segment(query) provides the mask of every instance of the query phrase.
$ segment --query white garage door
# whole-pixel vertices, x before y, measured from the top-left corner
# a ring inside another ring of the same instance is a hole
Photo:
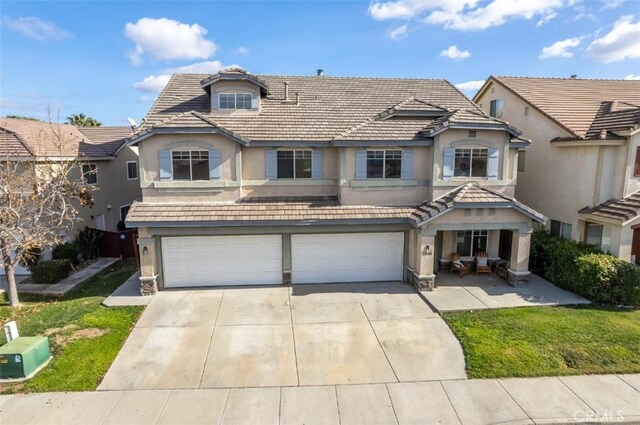
[[[162,255],[164,284],[166,288],[183,287],[239,285],[282,284],[282,252],[280,235],[269,235],[267,236],[226,236],[204,237],[168,237],[162,238]]]
[[[404,233],[355,233],[353,234],[322,234],[292,235],[292,283],[319,283],[342,282],[391,281],[403,279]]]

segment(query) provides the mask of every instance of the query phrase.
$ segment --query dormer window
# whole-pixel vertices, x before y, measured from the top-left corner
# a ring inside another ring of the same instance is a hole
[[[220,103],[220,109],[252,109],[252,98],[251,94],[245,93],[221,93],[219,101]]]

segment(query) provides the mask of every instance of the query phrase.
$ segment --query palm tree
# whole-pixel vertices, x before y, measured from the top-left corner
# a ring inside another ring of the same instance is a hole
[[[82,112],[78,114],[73,114],[66,118],[67,123],[80,127],[94,127],[101,126],[102,123],[91,117],[87,117]]]

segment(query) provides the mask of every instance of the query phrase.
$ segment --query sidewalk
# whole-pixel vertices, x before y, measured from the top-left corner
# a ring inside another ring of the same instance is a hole
[[[74,393],[49,393],[0,396],[0,425],[44,424],[129,424],[133,425],[154,424],[303,424],[380,425],[399,424],[498,424],[593,423],[640,423],[640,374],[630,375],[604,375],[494,380],[465,380],[356,385],[222,389],[113,391]]]

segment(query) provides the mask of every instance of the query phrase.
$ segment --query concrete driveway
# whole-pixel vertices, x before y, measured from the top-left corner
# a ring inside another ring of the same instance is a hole
[[[226,388],[363,384],[459,379],[465,379],[464,359],[460,344],[446,325],[415,292],[412,287],[399,283],[369,283],[362,284],[316,285],[168,291],[157,294],[146,309],[100,386],[101,390]]]

